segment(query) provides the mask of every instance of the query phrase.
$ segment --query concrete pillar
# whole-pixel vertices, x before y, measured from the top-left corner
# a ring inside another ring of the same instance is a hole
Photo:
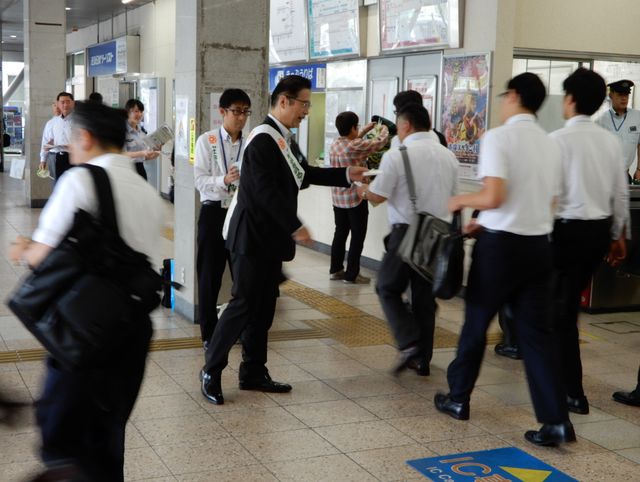
[[[40,159],[41,138],[44,125],[51,117],[51,104],[59,92],[64,90],[65,84],[66,59],[65,34],[66,29],[65,0],[24,0],[24,50],[25,72],[24,82],[25,88],[25,156],[26,160],[25,177],[25,194],[27,204],[32,207],[42,207],[51,193],[51,180],[39,178],[35,175]]]
[[[193,167],[189,160],[189,125],[195,119],[196,136],[210,129],[210,95],[231,87],[244,89],[251,97],[253,114],[249,122],[252,127],[260,123],[268,111],[268,62],[269,0],[180,0],[176,12],[176,66],[175,71],[176,123],[175,182],[175,217],[174,238],[175,280],[184,284],[184,289],[176,294],[176,311],[192,320],[196,317],[196,291],[195,248],[199,207],[199,197],[194,187]],[[182,104],[186,105],[187,114],[183,118],[180,114]],[[183,122],[186,117],[187,127]]]

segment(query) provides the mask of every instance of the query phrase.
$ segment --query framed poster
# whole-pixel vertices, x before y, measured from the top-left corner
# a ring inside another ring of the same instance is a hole
[[[379,0],[380,41],[381,50],[386,52],[407,49],[426,48],[430,47],[439,48],[445,47],[456,48],[460,47],[461,5],[462,0]]]
[[[467,179],[476,179],[480,137],[485,132],[488,121],[488,111],[490,76],[490,53],[453,56],[447,56],[443,57],[442,80],[441,128],[449,145],[449,149],[455,154],[460,164],[460,177]]]
[[[309,42],[309,57],[313,59],[360,54],[359,19],[359,11],[358,0],[308,0]]]
[[[371,116],[376,115],[393,120],[394,118],[394,109],[393,100],[398,91],[398,80],[397,76],[392,78],[382,78],[372,79],[370,85],[370,102]],[[367,123],[364,121],[363,125]]]
[[[423,105],[429,113],[432,126],[436,125],[434,116],[437,99],[437,76],[417,76],[415,77],[410,77],[406,79],[406,90],[413,90],[418,92],[422,95]]]
[[[307,0],[270,0],[270,27],[269,64],[275,64],[307,60],[308,52],[307,19]]]

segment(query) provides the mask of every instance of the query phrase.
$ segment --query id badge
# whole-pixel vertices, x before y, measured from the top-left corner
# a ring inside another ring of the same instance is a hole
[[[231,203],[232,199],[233,198],[229,198],[221,200],[221,207],[225,209],[228,209]]]

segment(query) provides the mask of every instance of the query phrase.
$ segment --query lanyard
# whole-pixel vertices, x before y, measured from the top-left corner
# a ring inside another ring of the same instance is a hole
[[[225,150],[224,146],[224,142],[221,127],[219,130],[220,145],[222,153],[225,170],[228,174],[228,168]],[[239,158],[240,154],[242,148],[242,144],[243,140],[241,134],[240,139],[240,141],[238,149],[238,156]]]
[[[628,112],[625,112],[624,118],[619,126],[616,126],[615,120],[612,112],[610,111],[609,111],[613,126],[616,132],[619,132],[623,125],[626,119],[627,115]]]

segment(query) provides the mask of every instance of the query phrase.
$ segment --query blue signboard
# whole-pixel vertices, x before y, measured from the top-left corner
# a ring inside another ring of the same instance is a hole
[[[88,61],[88,76],[94,77],[97,76],[111,75],[117,73],[117,44],[116,40],[111,41],[88,48],[88,53],[87,57]]]
[[[281,67],[271,68],[269,74],[269,91],[272,92],[280,80],[287,75],[299,75],[312,81],[312,91],[324,91],[326,88],[326,64],[314,64],[285,67]]]
[[[407,463],[419,472],[433,481],[466,482],[482,481],[491,482],[579,482],[575,479],[570,477],[551,466],[517,448],[510,447],[484,451],[435,457],[408,461]]]

